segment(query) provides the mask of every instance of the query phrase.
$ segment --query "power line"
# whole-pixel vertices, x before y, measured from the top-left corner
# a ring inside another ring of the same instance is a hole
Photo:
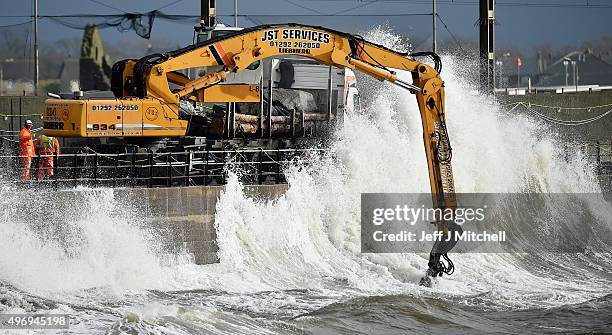
[[[379,2],[379,0],[374,0],[376,1],[371,1],[367,2],[364,4],[360,5],[344,10],[333,13],[334,14],[342,14],[350,11],[368,6],[373,4],[377,2]]]
[[[257,26],[259,25],[263,25],[264,23],[258,20],[248,16],[244,16],[245,19],[251,22]]]
[[[431,13],[383,13],[379,14],[301,14],[303,15],[297,14],[243,14],[238,16],[249,17],[311,17],[397,17],[420,16],[431,16]],[[227,16],[232,16],[230,15],[217,15],[222,17]]]
[[[324,13],[314,9],[304,6],[289,0],[283,0],[283,1],[293,5],[300,8],[313,12],[319,14],[324,14]]]
[[[326,17],[394,17],[417,16],[431,16],[431,13],[387,13],[365,14],[286,14],[280,13],[278,14],[240,14],[237,16],[246,18],[249,17]],[[69,14],[65,15],[39,15],[38,17],[42,19],[47,18],[117,18],[124,17],[124,14]],[[196,19],[200,17],[199,15],[171,14],[170,17],[175,18]],[[33,15],[0,15],[0,18],[33,18]],[[219,17],[233,17],[234,15],[227,14],[217,15]],[[138,13],[133,13],[129,15],[135,15]],[[163,18],[164,13],[160,18]],[[140,13],[144,15],[145,13]]]
[[[453,39],[457,45],[462,51],[462,52],[466,52],[465,51],[461,45],[458,40],[455,36],[450,30],[446,24],[438,13],[436,13],[436,16],[437,18],[442,24],[446,30]]]
[[[23,58],[27,59],[28,55],[31,55],[31,47],[32,49],[31,37],[32,27],[28,26],[26,30],[26,35],[24,47],[24,51]],[[23,67],[24,74],[31,74],[30,69],[31,63],[29,60],[28,62],[24,62]]]
[[[176,15],[166,14],[160,11],[151,11],[144,13],[104,14],[81,14],[59,15],[42,15],[37,17],[42,20],[47,19],[68,28],[82,30],[93,24],[100,29],[114,27],[121,32],[129,30],[133,30],[138,35],[146,39],[150,38],[154,20],[158,19],[180,23],[197,22],[200,17],[196,15]],[[410,13],[378,14],[335,14],[275,14],[247,15],[243,14],[238,16],[246,19],[256,24],[266,18],[283,18],[294,17],[304,19],[310,17],[314,17],[318,18],[325,17],[382,17],[386,18],[397,17],[420,16],[431,16],[431,13]],[[232,17],[229,15],[219,15],[219,17]],[[24,16],[32,18],[34,16]],[[11,17],[20,17],[12,15]]]
[[[612,5],[594,4],[589,2],[585,3],[575,3],[571,4],[565,3],[519,2],[509,2],[499,1],[495,3],[497,6],[518,7],[552,8],[575,8],[598,9],[605,9],[612,8]],[[394,3],[417,4],[431,4],[431,0],[373,0],[369,1],[364,1],[371,3],[375,2]],[[479,2],[475,1],[447,0],[437,0],[437,3],[444,5],[459,5],[472,6],[479,5]],[[361,0],[302,0],[308,2],[365,2]]]
[[[181,2],[185,0],[177,0],[175,1],[174,1],[158,8],[155,10],[158,11],[162,9],[166,8]]]
[[[419,43],[411,46],[411,49],[414,50],[419,50],[421,46],[431,38],[432,38],[432,34],[428,35],[426,35],[426,37],[417,42]]]
[[[108,8],[124,13],[126,13],[126,11],[122,10],[104,3],[97,0],[87,0],[89,1]]]
[[[4,25],[0,26],[0,28],[5,28],[18,26],[32,23],[33,20],[28,20],[30,21],[27,21],[19,23]]]

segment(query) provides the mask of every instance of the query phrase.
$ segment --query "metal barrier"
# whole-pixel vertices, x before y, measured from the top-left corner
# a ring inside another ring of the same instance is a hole
[[[64,154],[57,156],[41,156],[33,157],[30,172],[30,181],[56,188],[64,188],[81,186],[94,187],[160,187],[210,185],[225,185],[228,172],[234,168],[244,184],[272,184],[287,183],[282,169],[290,163],[308,164],[309,157],[322,153],[324,149],[286,149],[270,150],[256,149],[254,150],[240,150],[192,151],[165,153],[136,153],[104,154],[94,153]],[[0,180],[22,183],[23,169],[20,156],[0,156]],[[54,163],[54,175],[37,181],[40,159],[51,157]]]
[[[595,142],[569,142],[564,144],[564,147],[566,155],[566,159],[569,159],[569,156],[572,150],[579,150],[583,152],[591,162],[595,163],[596,173],[600,175],[612,175],[612,141],[597,141]]]
[[[597,141],[595,145],[595,160],[597,164],[598,174],[603,175],[612,175],[612,141],[608,143],[604,143]]]
[[[65,188],[82,186],[93,187],[162,187],[208,185],[222,185],[226,183],[226,179],[229,171],[236,170],[242,182],[249,185],[287,183],[282,169],[290,164],[296,163],[307,164],[310,157],[323,153],[325,149],[280,149],[276,150],[249,149],[245,150],[215,150],[162,153],[141,152],[114,154],[87,153],[67,154],[56,156],[33,156],[30,172],[32,182],[55,188]],[[599,175],[612,175],[612,142],[598,142],[592,143],[566,143],[566,152],[569,158],[570,148],[582,150],[595,164]],[[12,155],[0,156],[0,181],[21,184],[23,169],[20,157]],[[53,176],[38,180],[40,159],[51,157],[54,163]]]

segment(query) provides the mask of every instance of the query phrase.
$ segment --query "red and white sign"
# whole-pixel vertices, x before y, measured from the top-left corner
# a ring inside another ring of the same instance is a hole
[[[516,65],[520,67],[521,65],[522,67],[522,62],[520,58],[516,58],[515,63]]]

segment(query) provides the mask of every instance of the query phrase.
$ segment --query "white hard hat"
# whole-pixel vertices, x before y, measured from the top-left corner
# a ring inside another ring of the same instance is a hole
[[[30,121],[29,119],[25,121],[25,124],[28,125],[32,125],[33,124],[31,120]]]

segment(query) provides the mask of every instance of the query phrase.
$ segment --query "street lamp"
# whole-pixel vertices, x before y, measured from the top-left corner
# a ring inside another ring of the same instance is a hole
[[[563,60],[563,64],[565,69],[565,86],[568,86],[568,79],[569,75],[568,72],[568,68],[570,61],[570,60],[566,58]]]
[[[573,83],[576,89],[576,93],[578,89],[577,78],[577,62],[573,60],[572,59],[571,64],[573,68]]]
[[[517,66],[517,94],[520,87],[521,80],[520,79],[520,68],[522,65],[522,61],[521,59],[517,57],[515,61],[515,63]]]
[[[502,65],[503,67],[503,61],[499,59],[495,61],[496,66],[499,70],[499,83],[498,88],[503,88],[502,81],[502,76],[503,70]]]

